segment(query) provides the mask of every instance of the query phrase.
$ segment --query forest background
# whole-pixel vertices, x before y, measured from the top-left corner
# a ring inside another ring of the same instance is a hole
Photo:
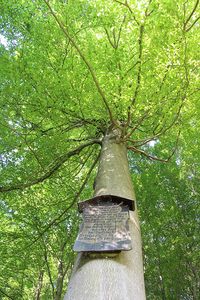
[[[76,202],[92,197],[93,185],[97,170],[101,141],[108,127],[111,123],[125,130],[122,139],[127,145],[130,170],[137,198],[142,231],[145,279],[147,299],[154,300],[199,299],[200,289],[199,266],[199,180],[200,173],[199,136],[200,127],[199,74],[199,20],[200,16],[199,1],[146,0],[136,1],[75,0],[39,1],[8,0],[1,1],[0,36],[0,88],[1,92],[0,105],[0,218],[0,299],[62,299],[67,287],[75,255],[72,248],[80,222]]]

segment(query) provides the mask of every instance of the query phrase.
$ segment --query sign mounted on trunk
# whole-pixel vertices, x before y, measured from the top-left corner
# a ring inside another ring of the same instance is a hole
[[[74,251],[81,252],[113,252],[132,249],[128,222],[129,216],[129,207],[121,201],[120,203],[112,202],[107,197],[108,201],[102,201],[102,197],[98,197],[98,199],[94,199],[88,200],[79,204],[79,209],[82,212],[83,222],[80,227],[79,233],[74,246]]]

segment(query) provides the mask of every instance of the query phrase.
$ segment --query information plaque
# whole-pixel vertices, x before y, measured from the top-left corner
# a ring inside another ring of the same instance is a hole
[[[111,252],[125,250],[132,250],[131,241],[128,223],[129,215],[129,210],[128,206],[123,204],[110,203],[102,203],[98,205],[89,205],[84,208],[82,213],[83,221],[80,227],[79,233],[74,246],[74,251],[80,252],[84,251],[89,252]]]

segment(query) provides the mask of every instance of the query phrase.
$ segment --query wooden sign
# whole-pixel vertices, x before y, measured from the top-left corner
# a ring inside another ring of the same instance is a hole
[[[101,203],[97,205],[89,205],[84,208],[82,213],[83,217],[83,222],[81,225],[77,239],[74,246],[74,251],[80,252],[84,251],[91,252],[102,252],[104,251],[109,252],[125,250],[132,250],[131,241],[128,223],[129,215],[129,209],[126,205],[107,202]]]

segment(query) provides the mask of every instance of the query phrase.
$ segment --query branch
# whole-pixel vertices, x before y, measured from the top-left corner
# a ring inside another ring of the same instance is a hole
[[[133,133],[143,122],[148,116],[148,115],[150,111],[150,109],[148,109],[141,117],[136,125],[131,129],[130,133],[127,134],[124,138],[124,140],[127,140]]]
[[[139,62],[140,61],[136,61],[133,66],[128,69],[124,74],[122,78],[123,80],[131,70],[135,68],[135,67]]]
[[[137,147],[140,147],[146,144],[151,141],[156,140],[156,138],[154,137],[150,137],[152,138],[149,138],[141,140],[126,140],[129,142],[132,144],[133,144]],[[139,143],[141,144],[136,144]]]
[[[81,161],[81,156],[79,162],[81,162],[81,167],[79,164],[78,167],[74,168],[73,173],[72,171],[72,176],[75,178],[79,173],[80,175],[80,173],[86,164],[90,157],[92,157],[92,155],[96,149],[91,149],[93,150],[89,152],[88,150],[88,152],[85,159],[83,160],[85,161]]]
[[[126,19],[126,15],[125,14],[123,19],[119,30],[117,39],[116,44],[116,48],[118,48],[121,35],[123,25]]]
[[[44,253],[44,258],[47,269],[47,271],[49,278],[52,289],[52,292],[54,298],[55,289],[54,288],[54,284],[52,278],[49,264],[47,250],[46,245],[43,239]]]
[[[175,116],[174,118],[168,126],[166,127],[163,126],[156,134],[155,131],[159,125],[158,123],[155,128],[153,130],[153,134],[154,134],[153,136],[146,139],[135,141],[133,142],[139,143],[137,142],[142,142],[143,144],[141,145],[145,144],[150,141],[151,140],[157,139],[160,136],[164,134],[174,126],[180,117],[182,107],[183,107],[185,99],[186,99],[186,94],[182,97],[181,101],[180,106],[179,106]],[[140,145],[139,145],[137,146],[142,146]],[[145,142],[146,140],[147,142]]]
[[[27,136],[24,137],[22,136],[23,139],[28,148],[33,155],[33,156],[43,171],[44,171],[44,168],[39,158],[34,150],[29,144],[27,141]]]
[[[98,91],[107,109],[111,120],[114,125],[115,123],[115,122],[113,118],[111,109],[110,108],[106,98],[103,91],[100,86],[99,82],[91,65],[87,59],[86,58],[82,51],[71,36],[70,35],[67,29],[61,20],[60,21],[50,5],[48,0],[44,0],[44,1],[48,7],[52,15],[55,19],[60,28],[76,50],[87,67],[92,77]]]
[[[142,150],[135,148],[137,147],[132,146],[128,146],[127,149],[131,150],[137,153],[141,153],[139,154],[143,155],[151,160],[154,160],[164,162],[168,162],[169,160],[170,159],[165,160],[165,159],[158,158],[151,155]]]
[[[63,273],[64,277],[66,276],[67,272],[72,266],[73,265],[72,262],[69,262],[68,264],[64,269]]]
[[[110,37],[108,30],[105,28],[104,27],[108,40],[113,48],[116,49],[116,47],[115,43],[113,43]]]
[[[139,47],[139,51],[138,64],[139,64],[137,76],[137,81],[135,90],[130,106],[128,108],[128,115],[126,127],[130,124],[131,120],[131,109],[134,104],[135,104],[136,98],[137,98],[140,86],[141,78],[141,74],[142,58],[142,54],[143,46],[142,48],[143,37],[144,29],[144,25],[141,25],[140,28],[140,32],[138,41]]]
[[[142,58],[142,54],[143,46],[142,48],[143,37],[144,29],[144,25],[141,25],[140,28],[140,33],[138,41],[139,47],[139,52],[138,65],[139,63],[137,78],[137,83],[136,87],[132,101],[131,105],[134,105],[135,102],[137,97],[140,85],[141,79],[141,70]]]
[[[68,152],[69,153],[64,154],[56,159],[51,165],[50,163],[49,169],[48,171],[38,178],[34,179],[33,180],[26,183],[19,184],[11,186],[0,187],[0,192],[7,192],[15,190],[22,190],[26,188],[42,182],[53,175],[69,158],[75,155],[78,155],[84,148],[94,144],[100,144],[102,143],[98,140],[93,140],[81,145],[75,149]]]
[[[88,136],[87,137],[81,138],[69,138],[65,140],[67,143],[76,142],[80,142],[87,141],[92,138]],[[94,139],[96,138],[94,137],[93,137]]]
[[[133,146],[127,146],[127,149],[131,150],[137,153],[141,153],[139,154],[143,155],[151,160],[153,160],[167,163],[171,159],[175,152],[177,148],[180,135],[180,131],[179,131],[177,136],[175,145],[174,149],[171,154],[167,159],[164,159],[156,157],[153,156],[144,151]]]
[[[188,32],[196,23],[200,18],[200,16],[198,17],[197,18],[192,24],[189,28],[185,29],[186,32]]]
[[[187,31],[186,32],[190,30],[186,29],[186,27],[188,23],[194,14],[198,6],[200,0],[197,0],[192,11],[184,23],[183,30]],[[198,17],[194,22],[192,26],[193,28],[193,25],[197,22],[200,17]],[[191,27],[190,28],[191,30]]]
[[[115,29],[112,31],[113,37],[113,41],[111,40],[108,30],[105,28],[104,27],[108,40],[113,48],[116,49],[118,48],[121,35],[123,25],[126,19],[126,15],[124,15],[122,22],[120,26],[119,31],[117,37],[117,38],[116,40]]]
[[[126,7],[126,9],[127,7],[129,11],[133,16],[134,21],[136,22],[139,27],[139,22],[138,21],[133,13],[133,11],[129,5],[127,1],[128,0],[124,0],[126,1],[124,3],[118,0],[113,0],[116,2]]]
[[[10,296],[5,292],[1,289],[0,288],[0,293],[7,297],[8,299],[15,300],[14,298]]]
[[[152,136],[145,139],[139,140],[128,140],[128,136],[129,137],[131,136],[129,135],[128,134],[126,140],[134,144],[134,145],[137,144],[136,146],[139,147],[146,144],[151,141],[154,140],[155,140],[159,137],[164,134],[173,127],[180,116],[182,105],[183,107],[183,101],[186,99],[184,98],[183,98],[180,106],[179,107],[175,117],[169,125],[165,129],[164,127],[162,128],[156,133]],[[159,124],[154,128],[153,133],[154,133]],[[137,129],[138,125],[137,127],[134,127],[134,129]]]
[[[78,198],[81,194],[84,188],[87,183],[92,172],[98,161],[100,156],[100,151],[98,155],[95,159],[86,176],[79,190],[75,195],[74,198],[68,207],[58,216],[51,221],[39,234],[34,240],[33,242],[26,247],[27,248],[31,246],[41,238],[48,229],[54,225],[57,225],[64,221],[66,218],[65,216],[64,219],[60,219],[67,213],[67,211],[71,209],[77,200]]]
[[[139,63],[138,69],[136,86],[134,94],[130,105],[128,108],[128,115],[126,127],[129,126],[129,125],[131,121],[131,109],[133,105],[134,105],[138,95],[140,87],[141,79],[142,58],[143,48],[143,40],[144,30],[146,19],[150,16],[153,11],[153,9],[149,14],[148,11],[149,7],[152,1],[153,0],[149,0],[148,4],[145,10],[145,16],[144,20],[142,20],[139,30],[140,30],[138,41],[139,50],[138,65]],[[126,0],[126,4],[127,2],[127,0]]]

